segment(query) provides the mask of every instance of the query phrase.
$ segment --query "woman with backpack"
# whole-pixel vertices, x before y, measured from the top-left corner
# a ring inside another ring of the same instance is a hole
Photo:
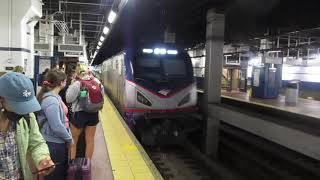
[[[59,92],[65,87],[66,81],[66,77],[65,73],[58,69],[54,69],[47,72],[46,79],[43,83],[43,85],[37,97],[41,105],[41,110],[38,114],[38,121],[39,127],[44,138],[47,142],[52,158],[55,163],[59,163],[51,174],[45,177],[46,180],[66,179],[67,175],[68,159],[68,155],[69,147],[72,143],[72,136],[70,130],[67,116],[68,110],[66,106],[59,95]]]
[[[69,87],[66,93],[66,100],[68,103],[72,103],[72,110],[74,114],[74,118],[71,122],[71,129],[74,142],[71,146],[71,159],[75,159],[76,155],[76,149],[80,134],[84,129],[85,133],[85,140],[86,144],[85,157],[91,159],[93,154],[94,148],[94,138],[97,124],[99,123],[99,116],[98,111],[102,109],[103,101],[103,89],[101,84],[93,77],[88,74],[88,68],[83,65],[79,65],[76,70],[77,76],[77,80],[72,83]],[[88,104],[84,104],[89,100],[85,98],[90,98],[90,102],[95,103],[93,108],[88,108]]]

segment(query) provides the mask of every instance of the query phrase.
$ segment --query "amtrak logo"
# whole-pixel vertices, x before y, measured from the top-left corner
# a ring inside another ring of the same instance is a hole
[[[164,89],[157,92],[161,94],[167,96],[171,91],[166,89]]]
[[[23,96],[26,97],[26,98],[31,96],[32,95],[31,91],[25,90],[23,92]]]

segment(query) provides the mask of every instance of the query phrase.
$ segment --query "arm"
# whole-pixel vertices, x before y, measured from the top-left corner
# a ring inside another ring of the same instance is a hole
[[[105,93],[103,84],[101,83],[99,79],[94,77],[94,79],[100,86],[102,95],[106,94]]]
[[[59,137],[70,144],[72,143],[72,138],[71,136],[65,127],[65,125],[63,124],[59,114],[60,110],[60,104],[55,103],[51,104],[43,110],[47,119],[47,121],[52,131]]]
[[[100,83],[101,92],[104,97],[105,94],[105,90],[103,85],[101,84]]]
[[[35,118],[34,114],[31,114],[30,117],[29,132],[30,130],[29,136],[28,153],[32,154],[31,155],[35,165],[39,168],[40,162],[42,160],[50,156],[49,150],[45,140],[43,138],[39,130],[38,125]]]
[[[66,93],[66,101],[67,103],[71,103],[75,101],[78,97],[80,92],[80,83],[81,82],[77,81],[75,82],[69,86],[69,87]]]

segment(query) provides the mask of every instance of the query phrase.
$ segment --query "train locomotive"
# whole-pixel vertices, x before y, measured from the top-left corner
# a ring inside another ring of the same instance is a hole
[[[111,98],[115,105],[126,121],[128,125],[139,138],[146,144],[150,144],[154,143],[159,134],[174,133],[178,131],[174,126],[172,121],[187,121],[186,116],[197,111],[196,105],[197,101],[196,83],[193,74],[193,70],[191,60],[189,56],[184,50],[176,48],[153,47],[151,48],[129,48],[104,61],[98,69],[101,69],[100,78],[105,87],[106,92]]]

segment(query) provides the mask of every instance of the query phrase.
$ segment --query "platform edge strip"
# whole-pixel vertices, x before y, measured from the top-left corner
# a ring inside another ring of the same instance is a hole
[[[153,176],[158,180],[164,180],[162,176],[158,170],[155,166],[153,162],[145,151],[142,146],[138,141],[130,129],[125,122],[123,118],[120,114],[118,110],[114,105],[110,98],[106,95],[105,94],[105,99],[111,105],[112,109],[116,114],[120,121],[122,125],[125,129],[131,139],[137,148],[139,152],[142,156],[149,169],[152,173]],[[104,132],[104,129],[103,130]]]

